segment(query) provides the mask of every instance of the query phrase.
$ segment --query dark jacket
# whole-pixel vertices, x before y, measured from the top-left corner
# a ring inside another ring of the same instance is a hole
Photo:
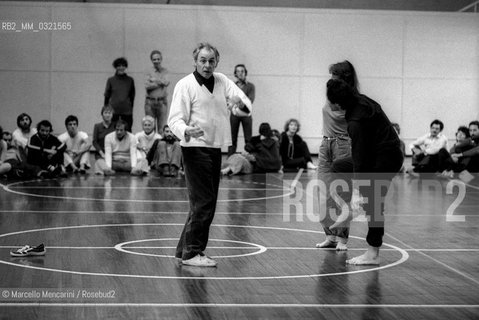
[[[253,136],[250,140],[245,146],[245,150],[254,155],[256,160],[255,170],[262,172],[272,172],[280,170],[281,166],[281,159],[279,153],[279,145],[277,140],[273,138],[266,138],[261,141],[261,136]]]
[[[303,140],[300,135],[296,134],[293,137],[293,146],[292,150],[293,154],[287,154],[290,152],[289,147],[289,139],[286,132],[281,133],[280,146],[280,153],[283,163],[284,163],[289,159],[293,159],[305,157],[302,151],[303,150],[301,147],[303,143]]]
[[[391,123],[379,104],[365,95],[359,95],[355,105],[347,110],[345,117],[348,124],[348,132],[352,142],[352,155],[354,168],[354,172],[392,172],[399,163],[402,165],[403,158],[400,146],[400,140]]]

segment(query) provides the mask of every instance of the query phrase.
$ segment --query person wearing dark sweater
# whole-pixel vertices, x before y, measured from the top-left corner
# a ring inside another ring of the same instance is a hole
[[[465,139],[462,143],[458,144],[451,152],[451,159],[455,162],[457,167],[455,171],[466,170],[469,172],[479,172],[479,121],[476,120],[469,123],[469,131],[470,137]]]
[[[51,178],[63,175],[62,168],[64,151],[66,150],[66,145],[60,141],[57,137],[51,134],[52,130],[52,124],[47,120],[42,120],[37,126],[37,133],[30,138],[27,147],[27,163],[37,167],[43,171],[38,173],[42,177],[47,177]]]
[[[384,210],[385,198],[391,181],[401,168],[403,161],[403,154],[400,148],[400,140],[391,123],[379,104],[365,95],[357,93],[352,87],[342,80],[332,79],[327,82],[327,97],[330,102],[337,105],[346,111],[345,118],[348,124],[348,131],[352,144],[352,150],[353,176],[355,180],[363,182],[366,186],[361,186],[358,191],[367,200],[362,207],[368,217],[368,232],[367,236],[368,250],[362,255],[345,261],[349,264],[360,265],[376,265],[380,262],[379,251],[384,233]],[[332,228],[352,219],[352,215],[346,212],[346,217],[340,216]],[[336,161],[345,161],[341,159]]]
[[[262,123],[259,128],[260,135],[252,137],[245,147],[245,150],[254,156],[255,160],[253,164],[254,166],[253,171],[257,173],[278,172],[281,168],[281,158],[279,152],[279,144],[275,136],[273,137],[271,128],[268,123]]]
[[[104,105],[111,105],[114,111],[113,122],[121,119],[127,122],[128,126],[127,130],[131,132],[133,121],[133,107],[135,96],[135,88],[134,79],[126,74],[126,69],[128,66],[128,62],[124,57],[114,59],[113,66],[116,70],[115,75],[107,80],[104,96]]]
[[[286,169],[295,170],[299,168],[316,170],[317,168],[312,162],[312,158],[310,154],[309,149],[306,143],[298,133],[300,129],[300,124],[298,120],[294,119],[290,119],[285,123],[284,131],[281,135],[280,144],[280,154],[282,159],[283,167]]]

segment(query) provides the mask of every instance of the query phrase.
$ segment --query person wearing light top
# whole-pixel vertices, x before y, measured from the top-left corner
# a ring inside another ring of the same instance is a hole
[[[19,148],[23,151],[25,151],[30,138],[37,133],[37,129],[35,127],[31,127],[32,123],[32,119],[27,113],[21,113],[17,118],[17,124],[18,128],[13,131],[12,136],[12,145],[17,148]]]
[[[73,115],[69,115],[65,120],[65,124],[67,131],[58,136],[58,139],[66,145],[66,149],[64,153],[64,165],[67,170],[76,173],[85,174],[87,169],[91,168],[90,161],[90,153],[89,151],[92,145],[86,132],[80,131],[78,129],[78,118]]]
[[[117,172],[130,172],[131,175],[141,175],[141,171],[137,167],[136,142],[134,135],[126,131],[128,125],[126,121],[119,119],[115,125],[115,132],[109,133],[105,138],[105,159],[101,158],[96,161],[95,166],[95,174],[102,174],[106,176],[113,175]]]
[[[181,79],[175,86],[168,121],[168,125],[172,131],[181,141],[186,183],[189,195],[190,210],[177,247],[175,257],[181,260],[181,264],[204,267],[216,267],[216,261],[206,256],[204,252],[206,248],[209,236],[209,229],[215,214],[221,167],[221,148],[231,145],[230,113],[241,116],[250,116],[252,109],[251,102],[240,88],[223,74],[214,72],[218,64],[220,56],[218,50],[209,43],[200,43],[193,51],[194,72]]]
[[[336,178],[348,178],[348,174],[353,171],[353,162],[351,156],[351,141],[347,129],[347,122],[345,118],[346,111],[328,101],[322,108],[323,122],[323,139],[320,146],[318,156],[318,176],[329,186]],[[315,244],[317,248],[334,248],[339,251],[343,251],[347,250],[347,244],[349,236],[349,226],[338,227],[332,230],[329,227],[333,224],[334,220],[331,215],[333,209],[340,212],[343,209],[334,201],[329,192],[324,195],[327,205],[327,210],[326,214],[322,216],[321,222],[326,238],[323,242]],[[343,80],[353,88],[353,90],[359,93],[359,85],[355,69],[353,65],[346,60],[330,65],[329,70],[332,79],[339,79]],[[346,198],[351,196],[344,191],[342,196]],[[337,163],[341,163],[340,167]]]
[[[439,158],[438,154],[441,149],[447,149],[447,138],[442,132],[444,128],[444,124],[439,120],[433,120],[430,125],[430,132],[420,137],[409,146],[413,154],[412,161],[413,169],[407,172],[416,177],[420,172],[427,173],[441,172],[445,169],[440,167]]]
[[[150,170],[150,166],[148,165],[147,156],[155,141],[162,139],[161,135],[155,132],[155,119],[151,116],[147,115],[142,119],[142,123],[143,131],[136,133],[135,136],[137,143],[137,154],[138,168],[144,173],[142,174],[147,174]]]

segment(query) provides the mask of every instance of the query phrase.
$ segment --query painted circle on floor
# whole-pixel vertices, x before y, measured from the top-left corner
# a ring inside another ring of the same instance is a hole
[[[371,267],[361,266],[361,268],[367,268],[357,270],[358,266],[351,266],[351,270],[338,272],[306,274],[267,276],[208,276],[204,273],[200,276],[171,276],[116,273],[111,273],[93,272],[73,270],[67,270],[42,266],[26,265],[4,260],[0,260],[1,264],[31,269],[71,274],[83,275],[134,278],[159,279],[197,279],[232,280],[264,280],[304,278],[334,276],[361,273],[380,270],[396,266],[408,260],[409,255],[405,250],[390,244],[383,243],[384,246],[398,252],[401,256],[398,260],[381,266],[375,266]],[[172,226],[182,227],[184,224],[174,223],[142,223],[138,224],[116,224],[86,225],[55,227],[26,230],[8,233],[0,235],[0,239],[30,233],[78,229],[124,227]],[[256,226],[213,224],[212,227],[217,228],[240,228],[262,230],[270,230],[280,232],[292,232],[303,233],[324,234],[321,231],[302,229],[261,226]],[[132,240],[134,241],[124,242],[111,247],[98,247],[107,250],[123,251],[117,249],[129,243],[145,241],[143,240]],[[239,242],[242,244],[247,244],[259,248],[266,248],[262,252],[258,252],[255,256],[260,256],[259,253],[263,253],[268,251],[268,247],[247,242]],[[362,238],[350,235],[350,238],[365,240]],[[84,250],[88,250],[95,249],[95,247],[84,247]],[[224,239],[220,239],[226,242],[234,243],[235,241]],[[132,254],[132,252],[122,251],[126,254]],[[201,268],[206,273],[208,272],[205,268]],[[223,263],[226,269],[227,263]],[[169,256],[164,259],[171,259]],[[172,266],[172,268],[177,268],[177,266]],[[219,268],[223,267],[220,263]],[[52,254],[47,252],[47,255]],[[46,247],[48,251],[48,244]],[[315,250],[321,250],[312,248]]]
[[[104,184],[100,186],[90,186],[86,187],[62,184],[59,183],[64,182],[72,183],[73,180],[66,179],[50,180],[39,180],[19,181],[4,185],[0,185],[7,192],[19,195],[41,198],[71,200],[114,202],[143,203],[188,203],[189,199],[179,200],[175,196],[165,200],[145,199],[139,199],[132,197],[122,198],[122,194],[118,197],[111,197],[112,191],[127,190],[139,190],[143,189],[156,190],[180,190],[184,195],[187,190],[186,186],[162,186],[154,187],[148,186],[144,187],[138,184],[138,182],[142,183],[143,180],[129,180],[130,185],[112,186],[110,181],[117,180],[122,182],[128,180],[129,176],[121,176],[112,178],[92,177]],[[287,183],[283,186],[268,182],[244,181],[231,180],[222,180],[220,184],[220,197],[222,190],[226,190],[230,192],[235,191],[253,190],[265,192],[265,196],[260,196],[254,195],[245,197],[218,199],[217,203],[244,201],[252,201],[276,199],[287,197],[295,193],[287,184],[288,180],[282,183]],[[79,190],[84,189],[90,191],[96,189],[101,190],[99,198],[85,196],[85,197],[62,195],[43,194],[46,189],[57,190],[62,190],[63,194],[66,190]],[[251,188],[240,187],[238,188],[227,186],[235,183],[248,184],[252,186]],[[28,189],[41,189],[40,194]],[[55,182],[55,186],[47,185],[51,182]],[[268,194],[272,192],[275,194]]]
[[[169,258],[175,258],[171,255],[158,254],[135,251],[133,249],[139,250],[150,249],[162,249],[162,247],[149,247],[141,246],[132,248],[131,245],[140,243],[151,242],[178,241],[178,238],[162,238],[158,239],[149,239],[137,240],[125,242],[115,245],[115,249],[121,252],[134,254],[144,256],[158,257]],[[219,255],[211,256],[211,258],[217,259],[237,257],[243,257],[250,256],[262,253],[268,249],[266,247],[256,244],[247,242],[232,240],[209,239],[209,243],[214,242],[221,242],[237,244],[245,245],[248,247],[242,247],[240,248],[248,251],[254,249],[258,250],[251,252],[242,254],[228,255]]]

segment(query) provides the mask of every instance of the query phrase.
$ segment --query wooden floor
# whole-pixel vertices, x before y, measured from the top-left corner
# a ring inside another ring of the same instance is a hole
[[[463,184],[447,180],[414,179],[407,176],[396,176],[388,199],[385,234],[381,266],[346,266],[345,260],[362,252],[365,247],[366,222],[352,221],[349,251],[339,252],[314,248],[324,237],[314,205],[314,172],[284,174],[237,176],[222,178],[216,215],[211,231],[207,253],[218,260],[218,268],[180,267],[172,255],[188,209],[184,179],[118,176],[107,178],[90,175],[49,180],[20,182],[0,180],[0,319],[325,319],[479,319],[479,183]],[[44,242],[48,252],[44,257],[10,258],[9,250],[25,244],[35,245]],[[296,193],[291,192],[291,183],[296,185]]]

